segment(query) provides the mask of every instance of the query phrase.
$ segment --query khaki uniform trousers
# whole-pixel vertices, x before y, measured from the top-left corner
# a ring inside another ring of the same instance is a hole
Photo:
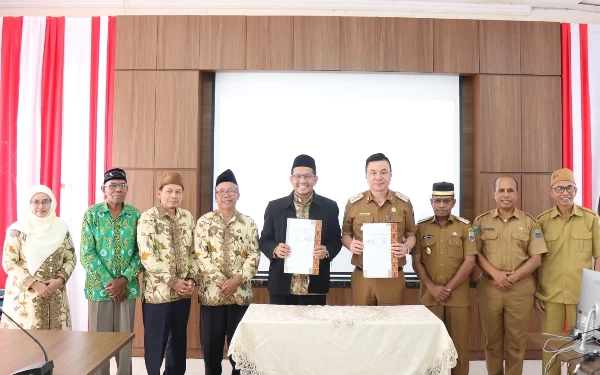
[[[551,333],[560,333],[565,331],[565,318],[569,328],[575,326],[576,324],[577,305],[573,304],[554,303],[550,302],[545,302],[545,314],[541,314],[541,331]],[[557,359],[547,374],[550,375],[561,375],[560,363],[560,359]],[[542,352],[542,372],[543,374],[546,365],[552,357],[554,353],[550,353]]]
[[[399,271],[398,278],[365,278],[361,269],[356,267],[351,276],[351,286],[354,305],[365,306],[374,306],[397,305],[402,304],[406,286],[405,278],[403,272]]]
[[[494,281],[483,275],[478,284],[478,293],[479,309],[483,328],[486,338],[485,348],[486,364],[488,375],[523,375],[523,363],[530,320],[533,309],[533,299],[535,291],[534,279],[531,275],[517,282],[509,291],[503,292],[496,289]],[[505,369],[503,365],[505,339],[507,355]]]
[[[428,309],[444,322],[447,329],[457,351],[458,356],[457,365],[451,371],[451,375],[469,375],[470,347],[470,306],[458,307],[438,305],[427,306]]]
[[[89,326],[89,330],[93,332],[133,332],[135,313],[136,299],[126,299],[120,303],[116,303],[112,301],[88,301]],[[115,355],[117,366],[117,375],[132,375],[132,344],[130,342]],[[110,359],[101,365],[101,367],[96,371],[95,375],[110,375]]]

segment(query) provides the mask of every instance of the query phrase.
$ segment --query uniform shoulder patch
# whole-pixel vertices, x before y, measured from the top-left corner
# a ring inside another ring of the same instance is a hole
[[[410,201],[409,200],[409,197],[399,192],[395,192],[394,195],[398,198],[406,202]]]
[[[481,218],[493,212],[494,212],[494,210],[490,210],[492,211],[489,211],[479,215],[479,216],[476,217],[474,221],[476,221]]]
[[[419,220],[418,220],[417,224],[418,224],[429,221],[433,218],[433,216],[429,216],[424,218],[423,218]]]
[[[359,194],[353,196],[349,198],[349,200],[351,203],[355,203],[365,197],[363,193],[359,193]]]
[[[470,225],[471,223],[470,221],[466,219],[459,216],[455,216],[456,219],[467,225]]]
[[[548,209],[542,213],[537,216],[536,220],[538,220],[543,216],[550,212],[552,209],[553,211],[553,208],[549,208],[551,209]]]

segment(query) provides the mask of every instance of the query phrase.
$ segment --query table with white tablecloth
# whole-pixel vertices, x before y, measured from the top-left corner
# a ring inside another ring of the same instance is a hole
[[[228,352],[236,362],[236,366],[243,375],[299,374],[356,374],[367,375],[398,374],[402,375],[421,374],[433,375],[442,374],[446,375],[448,370],[456,365],[457,352],[443,322],[422,305],[388,306],[294,306],[253,304],[249,308],[237,328]]]

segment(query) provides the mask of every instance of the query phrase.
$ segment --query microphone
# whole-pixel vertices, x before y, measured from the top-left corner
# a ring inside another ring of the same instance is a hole
[[[32,339],[37,343],[42,350],[44,355],[44,361],[33,364],[16,371],[11,375],[52,375],[54,365],[52,360],[48,360],[48,356],[44,348],[39,341],[26,330],[6,313],[1,307],[0,309],[0,316],[3,315],[7,317],[7,318],[24,332]]]

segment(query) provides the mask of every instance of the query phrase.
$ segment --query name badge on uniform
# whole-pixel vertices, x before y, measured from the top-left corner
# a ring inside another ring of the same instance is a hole
[[[423,234],[422,239],[430,239],[434,237],[433,235],[424,235]]]
[[[426,247],[425,252],[428,256],[429,255],[431,254],[431,251],[430,247]]]
[[[359,213],[359,216],[369,216],[372,214],[368,212],[364,213],[360,212],[362,213]]]

